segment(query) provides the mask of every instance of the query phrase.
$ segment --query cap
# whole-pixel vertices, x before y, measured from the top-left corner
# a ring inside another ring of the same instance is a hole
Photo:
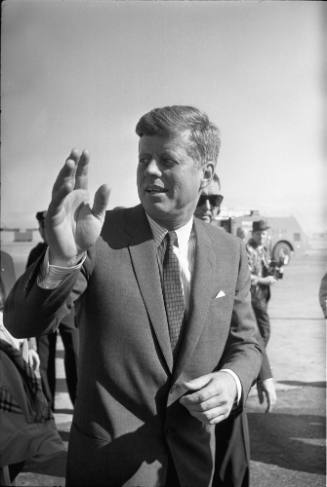
[[[260,231],[264,231],[270,228],[265,220],[259,220],[257,221],[253,221],[252,226],[252,230],[253,232]]]

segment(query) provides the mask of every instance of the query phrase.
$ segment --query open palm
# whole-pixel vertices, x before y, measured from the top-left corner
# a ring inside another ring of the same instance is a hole
[[[85,150],[80,154],[74,149],[69,156],[59,174],[53,187],[52,198],[46,217],[46,236],[49,247],[51,264],[67,266],[75,264],[86,250],[94,244],[100,234],[109,197],[109,190],[106,185],[100,186],[95,195],[92,209],[89,203],[89,195],[87,190],[88,182],[88,173],[89,155]]]

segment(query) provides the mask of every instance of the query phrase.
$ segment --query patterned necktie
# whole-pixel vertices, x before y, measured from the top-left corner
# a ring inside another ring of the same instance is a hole
[[[166,241],[166,249],[163,264],[163,291],[166,310],[169,328],[170,339],[173,352],[175,351],[182,326],[185,308],[181,281],[180,276],[180,270],[178,260],[173,250],[173,245],[177,238],[176,232],[172,231],[167,233],[165,237]]]

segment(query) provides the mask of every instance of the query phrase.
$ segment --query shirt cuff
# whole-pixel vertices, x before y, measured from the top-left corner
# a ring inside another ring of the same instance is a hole
[[[236,384],[237,392],[236,405],[238,405],[241,399],[242,393],[242,386],[239,378],[235,372],[230,369],[222,369],[219,371],[224,372],[225,372],[231,375],[234,379]]]
[[[37,282],[38,286],[44,289],[54,289],[58,287],[64,280],[68,276],[76,272],[79,272],[86,258],[86,254],[82,257],[80,262],[76,265],[69,267],[63,267],[49,264],[49,248],[47,248],[43,261],[40,268],[39,274],[37,278]]]

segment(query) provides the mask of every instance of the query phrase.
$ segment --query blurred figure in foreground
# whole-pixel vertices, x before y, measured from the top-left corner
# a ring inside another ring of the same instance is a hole
[[[77,370],[79,341],[79,334],[78,330],[75,326],[75,314],[73,309],[70,314],[64,317],[57,330],[42,335],[37,337],[37,348],[40,359],[40,372],[43,391],[53,411],[55,407],[55,396],[56,374],[55,366],[56,354],[57,331],[58,329],[64,346],[64,362],[67,385],[70,398],[73,405],[74,405],[76,397],[77,382],[78,374]],[[46,211],[40,211],[36,213],[36,218],[39,224],[39,231],[43,241],[37,244],[31,251],[29,255],[26,268],[42,256],[44,256],[47,246],[44,224],[45,223]]]
[[[13,262],[10,255],[1,250],[0,310],[0,360],[1,364],[0,377],[0,485],[11,485],[15,478],[21,470],[42,472],[60,476],[64,476],[66,454],[64,445],[58,433],[48,404],[43,394],[38,376],[39,360],[37,353],[29,344],[32,340],[14,338],[6,328],[3,322],[3,309],[6,298],[16,279]]]

